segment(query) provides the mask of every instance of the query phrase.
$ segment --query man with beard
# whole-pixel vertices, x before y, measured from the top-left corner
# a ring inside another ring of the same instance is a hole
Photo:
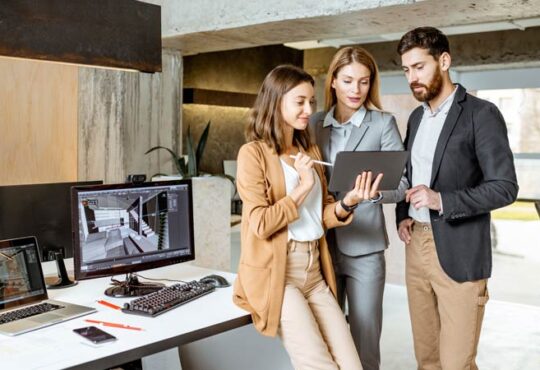
[[[509,145],[504,119],[495,105],[468,94],[462,85],[452,83],[449,74],[451,59],[448,39],[443,33],[433,27],[421,27],[408,32],[401,39],[398,45],[402,66],[413,94],[423,104],[413,111],[409,118],[405,146],[411,154],[406,168],[406,175],[412,187],[406,193],[406,198],[396,209],[399,236],[406,244],[406,280],[415,351],[419,369],[478,369],[475,360],[485,305],[488,299],[487,280],[491,274],[490,211],[509,204],[516,199],[518,188],[512,154]]]

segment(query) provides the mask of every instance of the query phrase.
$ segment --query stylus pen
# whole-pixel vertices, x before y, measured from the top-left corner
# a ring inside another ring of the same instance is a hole
[[[126,329],[141,331],[143,330],[142,328],[130,326],[128,325],[117,323],[108,322],[96,320],[89,319],[85,319],[84,321],[89,323],[100,324],[104,326],[111,327]]]
[[[313,162],[319,164],[327,166],[333,166],[333,164],[331,163],[317,160],[313,160]],[[296,156],[294,155],[290,155],[290,158],[296,159]]]

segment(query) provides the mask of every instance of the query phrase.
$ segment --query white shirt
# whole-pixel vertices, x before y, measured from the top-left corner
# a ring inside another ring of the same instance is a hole
[[[367,112],[364,106],[363,106],[352,115],[348,121],[342,124],[337,121],[334,116],[335,106],[333,106],[326,115],[323,123],[323,127],[331,126],[329,145],[329,156],[328,160],[332,163],[335,163],[335,158],[338,152],[344,151],[352,130],[352,126],[360,127]]]
[[[313,187],[304,200],[298,209],[299,218],[288,226],[288,240],[305,241],[311,241],[320,239],[324,233],[322,222],[322,189],[319,177],[315,170],[311,169],[314,173],[315,183]],[[296,170],[281,159],[280,160],[284,173],[286,188],[286,193],[289,194],[299,185],[299,176]]]
[[[423,184],[430,188],[434,155],[440,134],[444,125],[447,116],[454,99],[457,89],[455,89],[436,110],[432,112],[431,109],[427,103],[423,102],[424,113],[414,140],[411,156],[412,172],[412,187]],[[416,209],[410,204],[409,211],[409,216],[418,222],[430,223],[430,213],[429,208],[425,207]]]

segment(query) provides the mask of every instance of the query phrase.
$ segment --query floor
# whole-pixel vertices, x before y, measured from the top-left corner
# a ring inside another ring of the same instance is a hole
[[[487,305],[478,352],[477,363],[480,369],[497,370],[540,370],[540,307],[491,300]],[[381,346],[382,369],[400,370],[405,369],[414,369],[416,364],[414,359],[412,337],[407,304],[406,291],[405,287],[396,285],[386,285],[384,301],[384,319]]]
[[[517,225],[507,224],[501,227],[500,247],[494,253],[494,277],[490,281],[491,299],[487,306],[478,352],[477,362],[480,369],[497,370],[540,370],[540,288],[538,251],[529,249],[529,253],[510,248],[510,241],[516,242],[515,235],[511,230],[516,230]],[[382,361],[382,369],[394,370],[415,369],[415,364],[405,286],[387,283],[384,300],[384,321],[381,341]],[[252,338],[244,343],[246,352],[251,345],[254,350],[262,345],[267,356],[274,361],[267,369],[291,369],[287,362],[287,356],[278,340],[258,339],[254,330],[243,328],[243,337]],[[232,253],[232,271],[236,270],[240,250],[239,225],[232,227],[231,237]],[[230,366],[239,369],[245,368],[240,362]],[[506,301],[492,298],[495,296],[503,297]],[[230,368],[222,362],[221,368]],[[212,366],[207,366],[204,370],[210,370]],[[539,229],[532,225],[537,234]],[[524,301],[530,304],[514,303]],[[522,231],[519,237],[524,238]],[[507,232],[501,232],[505,227]]]

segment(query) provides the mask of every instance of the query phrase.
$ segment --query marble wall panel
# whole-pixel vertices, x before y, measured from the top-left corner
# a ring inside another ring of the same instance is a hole
[[[231,231],[230,222],[231,207],[230,196],[230,183],[227,179],[216,177],[198,177],[193,179],[194,224],[195,242],[195,253],[196,257],[194,264],[198,266],[225,271],[230,271],[231,261],[231,240],[230,235]]]
[[[123,182],[128,174],[143,173],[149,177],[158,172],[172,173],[173,167],[169,154],[163,152],[158,152],[147,155],[143,154],[151,147],[161,145],[172,149],[177,152],[181,150],[181,112],[179,107],[181,100],[182,66],[182,58],[179,52],[170,50],[163,50],[163,72],[153,74],[92,68],[79,68],[79,111],[78,176],[79,180],[92,179],[103,179],[106,183]]]
[[[249,108],[226,107],[196,104],[184,104],[182,108],[184,138],[187,134],[187,127],[190,125],[192,136],[197,143],[208,121],[211,121],[211,125],[205,151],[200,164],[200,169],[205,172],[214,174],[223,173],[223,160],[236,160],[239,148],[245,143],[244,131],[248,122],[249,112]]]

